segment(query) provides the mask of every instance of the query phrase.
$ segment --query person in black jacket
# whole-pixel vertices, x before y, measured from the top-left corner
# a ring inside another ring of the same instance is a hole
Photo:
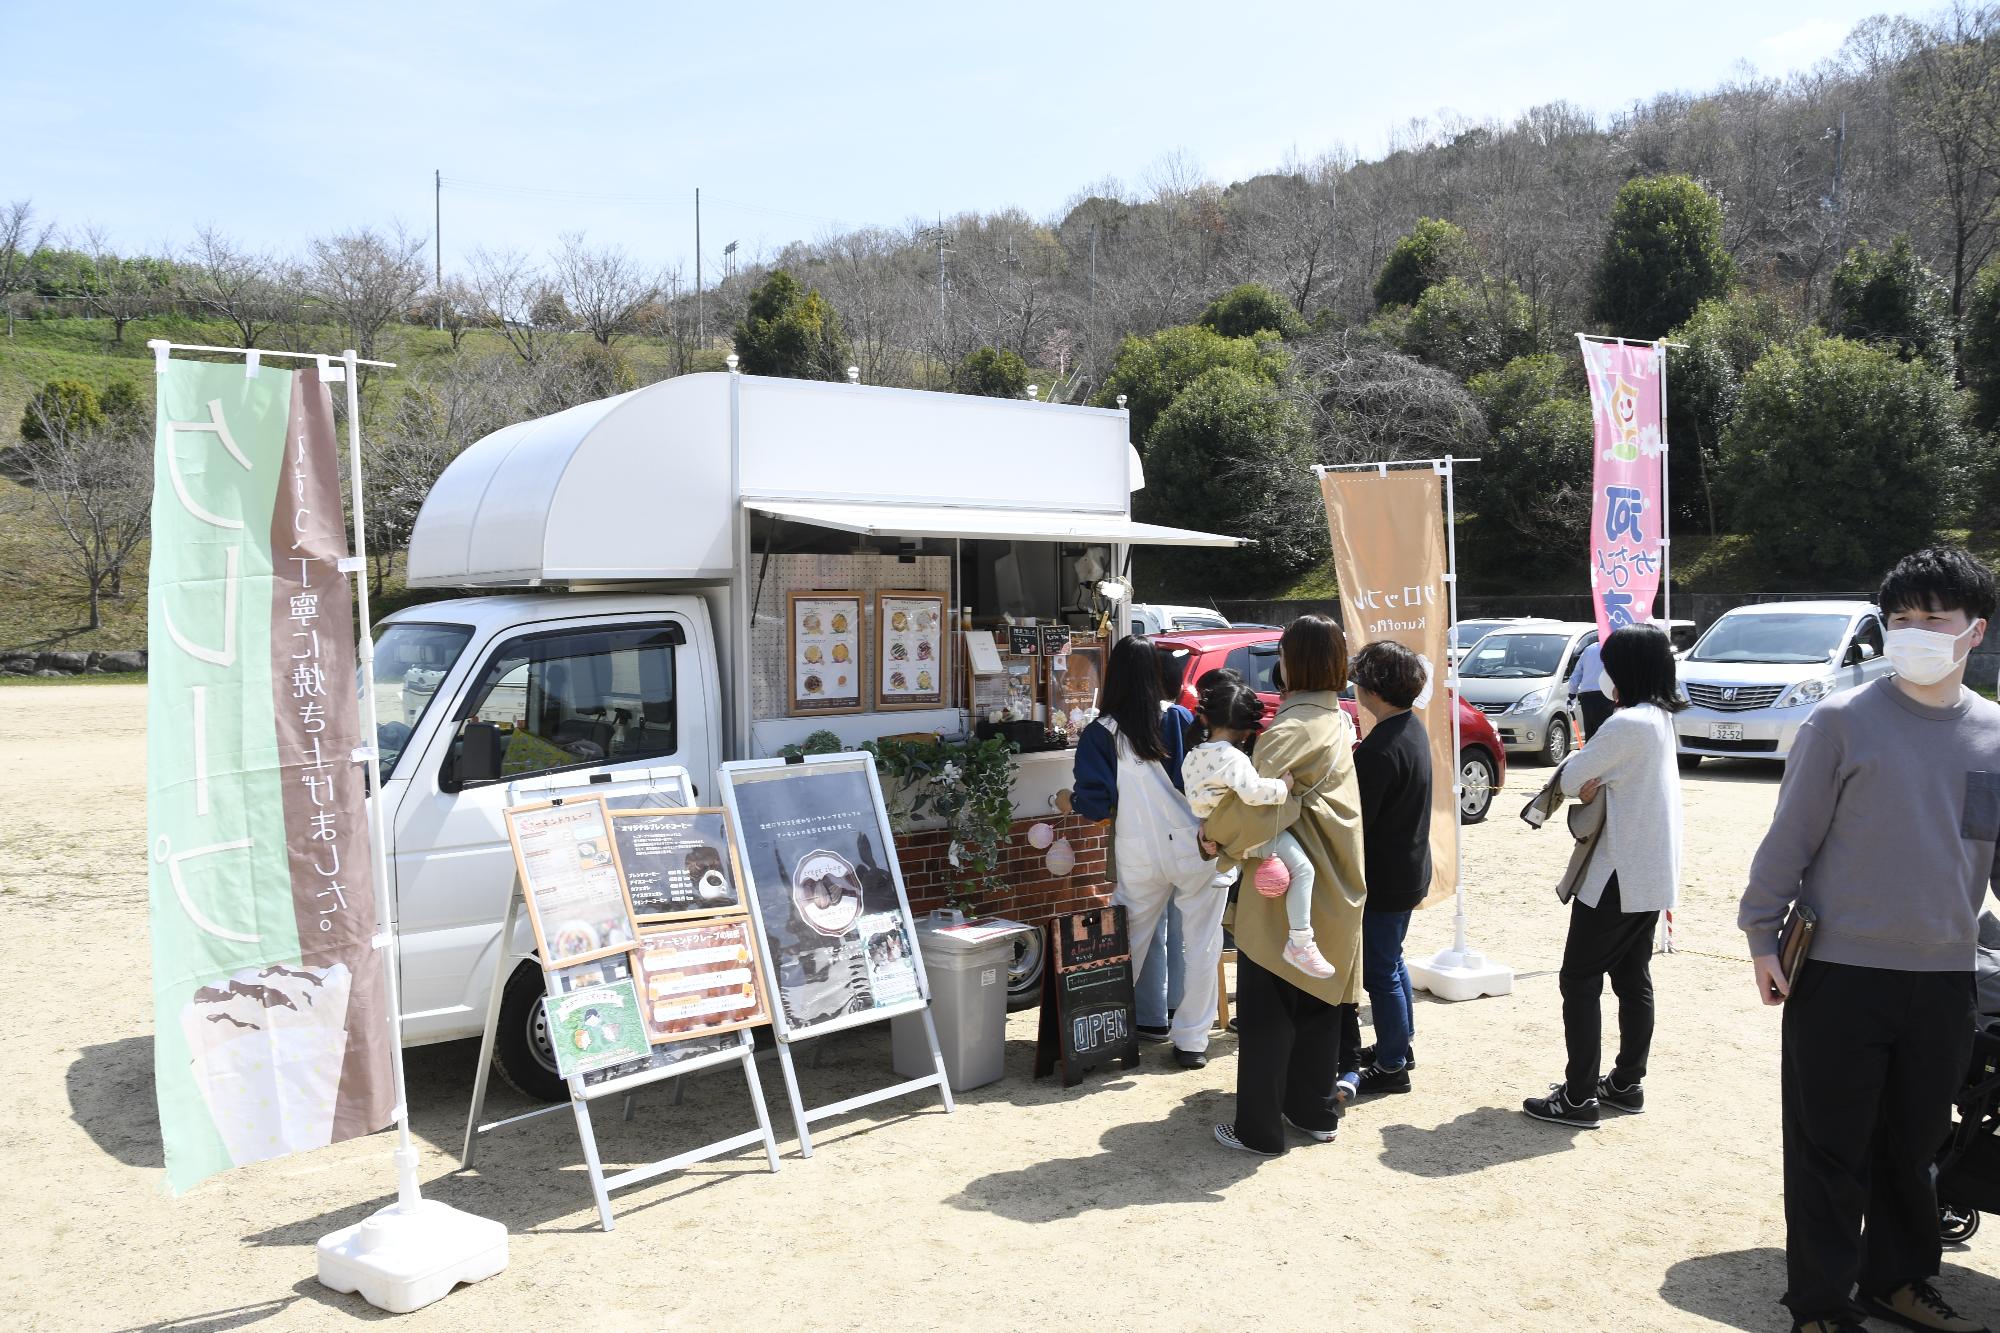
[[[1431,877],[1430,837],[1432,776],[1429,740],[1412,707],[1429,684],[1427,668],[1415,652],[1391,639],[1368,644],[1354,657],[1351,672],[1357,703],[1374,721],[1355,753],[1362,814],[1367,892],[1363,920],[1363,982],[1370,999],[1376,1036],[1375,1046],[1363,1050],[1357,1092],[1362,1095],[1409,1092],[1413,1028],[1412,989],[1402,950],[1411,915],[1428,894]]]

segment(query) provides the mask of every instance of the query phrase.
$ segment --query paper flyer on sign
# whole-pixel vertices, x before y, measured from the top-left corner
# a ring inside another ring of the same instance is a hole
[[[640,998],[633,979],[628,979],[584,988],[567,994],[544,997],[550,1041],[561,1075],[565,1078],[647,1056],[648,1043],[640,1011]]]
[[[889,1005],[916,999],[919,994],[913,946],[899,913],[880,913],[861,918],[860,933],[865,948],[871,985],[878,1004]]]

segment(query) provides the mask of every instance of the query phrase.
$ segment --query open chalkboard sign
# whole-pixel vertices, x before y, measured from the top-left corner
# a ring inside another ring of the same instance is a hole
[[[1075,1086],[1089,1070],[1118,1059],[1128,1069],[1140,1063],[1133,978],[1124,907],[1115,905],[1055,917],[1047,923],[1047,948],[1035,1073],[1042,1078],[1061,1066],[1064,1086]]]

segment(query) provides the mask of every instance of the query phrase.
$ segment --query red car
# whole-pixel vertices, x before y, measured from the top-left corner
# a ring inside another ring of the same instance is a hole
[[[1279,629],[1262,628],[1173,632],[1152,636],[1152,641],[1161,651],[1169,696],[1192,710],[1197,706],[1195,683],[1208,671],[1225,666],[1240,673],[1263,700],[1267,724],[1276,715],[1280,697],[1272,678],[1278,659]],[[1459,699],[1460,743],[1459,779],[1465,788],[1460,804],[1462,823],[1477,823],[1485,819],[1506,772],[1505,750],[1489,720],[1475,708]],[[1349,694],[1343,694],[1343,706],[1352,718],[1357,708]]]

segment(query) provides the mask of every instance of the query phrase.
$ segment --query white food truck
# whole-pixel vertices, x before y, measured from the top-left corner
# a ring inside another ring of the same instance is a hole
[[[717,804],[716,766],[731,759],[768,757],[824,728],[849,746],[884,735],[966,732],[973,722],[960,626],[994,626],[1005,649],[1010,625],[1123,626],[1133,544],[1230,546],[1236,538],[1132,522],[1129,501],[1144,482],[1124,411],[719,373],[685,376],[493,432],[456,457],[427,496],[409,542],[409,584],[482,593],[402,609],[377,626],[375,668],[390,863],[399,897],[406,1041],[416,1045],[479,1034],[496,965],[509,973],[496,1057],[511,1082],[540,1096],[565,1096],[538,1028],[542,985],[526,926],[508,943],[497,938],[514,877],[502,814],[512,782],[679,765],[691,774],[699,804]],[[906,676],[932,688],[933,705],[892,699],[873,649],[876,596],[886,590],[932,596],[946,615],[936,672]],[[799,595],[827,591],[859,606],[853,648],[838,655],[855,679],[799,667],[791,617]],[[1014,788],[1016,818],[1053,818],[1051,795],[1071,781],[1071,750],[1021,754]],[[1006,715],[1051,722],[1060,700],[1030,701],[1036,680],[1023,672]],[[852,691],[854,707],[833,711],[824,695]]]

